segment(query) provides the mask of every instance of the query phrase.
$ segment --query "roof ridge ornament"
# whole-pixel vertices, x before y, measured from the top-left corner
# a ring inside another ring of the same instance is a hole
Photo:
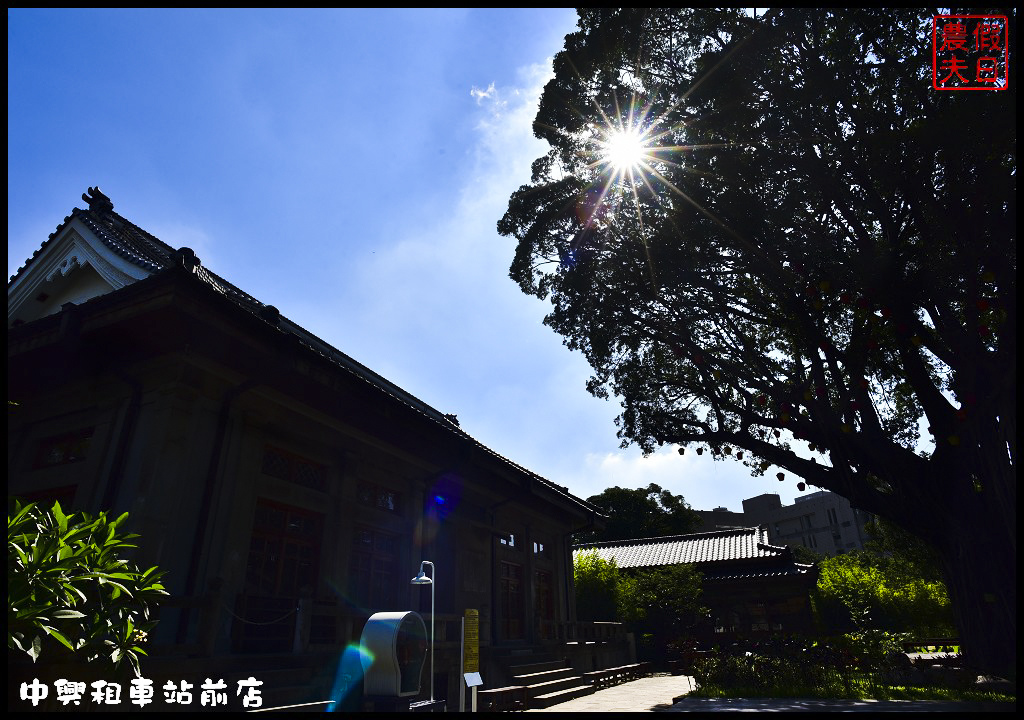
[[[274,305],[264,305],[258,310],[258,315],[261,319],[270,324],[276,326],[280,323],[280,312]]]
[[[183,246],[174,252],[174,262],[189,271],[194,271],[201,263],[199,259],[191,248]]]
[[[88,203],[90,211],[105,212],[112,211],[114,206],[110,198],[102,192],[98,186],[88,188],[86,193],[83,193],[82,199]]]

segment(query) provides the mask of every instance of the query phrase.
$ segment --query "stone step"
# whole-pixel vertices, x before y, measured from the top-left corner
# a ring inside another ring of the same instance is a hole
[[[576,676],[579,675],[571,668],[560,668],[562,669],[547,670],[523,674],[518,674],[513,676],[514,684],[521,685],[529,685]]]
[[[553,660],[551,661],[540,662],[525,664],[513,665],[508,667],[509,673],[513,676],[517,676],[553,670],[559,670],[565,668],[566,664],[564,660]]]
[[[579,687],[591,687],[578,676],[570,676],[541,682],[537,682],[527,685],[527,695],[533,707],[532,700],[537,697],[550,695],[550,694]]]
[[[595,689],[591,686],[587,685],[580,685],[578,686],[549,693],[533,697],[529,701],[529,705],[530,709],[541,709],[545,708],[580,697],[586,696],[594,693]]]
[[[529,708],[545,708],[580,697],[592,694],[596,688],[584,682],[577,671],[567,665],[564,659],[509,666],[508,669],[514,685],[525,686]]]

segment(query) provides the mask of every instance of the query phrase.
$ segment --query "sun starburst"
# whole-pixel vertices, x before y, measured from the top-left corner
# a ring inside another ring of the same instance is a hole
[[[603,162],[619,173],[626,173],[638,170],[647,155],[649,147],[648,143],[641,132],[635,128],[610,131],[607,139],[603,141],[601,150]]]

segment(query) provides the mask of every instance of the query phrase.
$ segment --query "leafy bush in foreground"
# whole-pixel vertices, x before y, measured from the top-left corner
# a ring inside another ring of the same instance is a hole
[[[8,504],[8,649],[23,652],[35,662],[44,651],[90,662],[107,658],[116,668],[124,659],[130,663],[136,675],[140,675],[139,656],[146,654],[140,645],[157,622],[149,618],[161,595],[168,595],[160,581],[164,573],[153,567],[143,572],[120,556],[138,536],[122,532],[127,513],[111,521],[104,512],[95,517],[83,512],[65,515],[58,502],[48,509],[34,503],[23,504],[15,499]]]

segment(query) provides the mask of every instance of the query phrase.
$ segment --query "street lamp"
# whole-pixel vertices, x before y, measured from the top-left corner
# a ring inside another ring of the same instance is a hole
[[[434,671],[434,628],[435,606],[435,583],[433,578],[436,577],[436,570],[434,564],[430,561],[423,560],[421,563],[419,574],[409,582],[413,585],[431,585],[431,621],[430,644],[430,700],[432,704],[434,700],[434,689],[433,685]],[[424,568],[425,564],[431,566],[431,576],[426,575]]]

